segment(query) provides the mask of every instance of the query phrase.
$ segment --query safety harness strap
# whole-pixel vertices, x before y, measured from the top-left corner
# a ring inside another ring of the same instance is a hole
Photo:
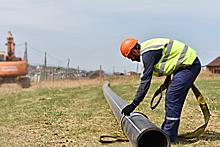
[[[184,134],[181,134],[177,136],[179,137],[188,139],[197,137],[204,132],[205,129],[208,123],[210,117],[210,113],[207,105],[204,99],[204,98],[200,92],[194,84],[191,87],[192,90],[195,95],[198,102],[203,113],[205,121],[205,124],[196,129],[195,131]],[[156,108],[160,101],[162,97],[162,91],[163,91],[168,88],[169,83],[166,87],[165,84],[162,84],[157,90],[154,95],[151,101],[151,102],[150,106],[152,110]],[[152,105],[154,100],[156,96],[158,96],[160,93],[160,97],[156,104],[153,107]]]

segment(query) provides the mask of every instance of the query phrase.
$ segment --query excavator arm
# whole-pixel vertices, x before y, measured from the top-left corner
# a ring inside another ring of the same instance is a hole
[[[15,61],[16,59],[15,55],[14,54],[14,48],[15,44],[11,33],[9,30],[7,40],[6,46],[7,44],[7,48],[8,56],[6,56],[6,61]]]

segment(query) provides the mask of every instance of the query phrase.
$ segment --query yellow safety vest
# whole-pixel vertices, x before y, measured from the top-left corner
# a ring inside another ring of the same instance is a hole
[[[160,60],[157,64],[154,65],[154,68],[153,75],[158,76],[166,76],[171,74],[177,70],[181,67],[187,66],[192,64],[196,58],[197,57],[196,52],[196,51],[184,44],[176,40],[167,39],[161,38],[155,38],[157,39],[153,39],[145,41],[146,42],[141,43],[141,52],[140,50],[141,56],[145,53],[145,52],[153,50],[162,50],[162,56]]]

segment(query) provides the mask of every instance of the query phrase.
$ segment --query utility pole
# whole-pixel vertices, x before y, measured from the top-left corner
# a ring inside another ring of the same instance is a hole
[[[101,74],[102,74],[101,70],[101,66],[100,64],[100,69],[99,73],[100,77],[100,84],[101,82]]]
[[[126,75],[126,68],[124,71],[124,75]]]
[[[52,77],[54,83],[54,68],[53,66]]]
[[[66,69],[66,80],[68,75],[69,69],[69,65],[70,59],[68,59],[68,61]],[[68,72],[67,73],[67,71],[68,71]]]
[[[45,53],[45,57],[44,70],[44,80],[46,80],[46,51]]]
[[[70,78],[69,67],[70,59],[68,59],[68,72]]]
[[[78,79],[79,69],[79,65],[77,68],[77,81]]]
[[[25,51],[26,61],[28,64],[27,52],[27,42],[25,42]]]
[[[138,62],[137,64],[137,76],[138,74]]]
[[[27,75],[29,72],[28,68],[28,64],[27,51],[27,42],[25,42],[25,60],[27,64]]]
[[[115,67],[113,67],[113,77],[115,72]]]

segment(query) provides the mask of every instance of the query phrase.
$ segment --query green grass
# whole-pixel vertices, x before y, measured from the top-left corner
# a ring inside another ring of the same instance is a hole
[[[211,115],[209,123],[204,133],[197,138],[188,140],[184,139],[178,139],[178,144],[175,146],[220,146],[220,114],[220,85],[220,78],[216,78],[212,79],[199,79],[194,83],[203,95],[209,108]],[[194,95],[191,89],[187,96],[183,109],[181,118],[181,122],[179,130],[179,133],[184,133],[194,131],[198,127],[203,124],[204,124],[204,120],[202,112]],[[165,91],[163,94],[163,98],[158,106],[155,110],[151,110],[150,106],[150,102],[153,95],[156,90],[164,81],[157,81],[152,83],[148,92],[141,104],[136,108],[140,111],[146,114],[153,123],[160,127],[164,119],[165,114],[164,109],[164,105],[165,105],[164,101]],[[131,84],[127,83],[122,85],[115,85],[111,87],[113,91],[126,100],[128,103],[132,102],[139,84]]]
[[[102,90],[102,84],[94,84],[85,86],[71,87],[55,87],[51,86],[46,88],[44,87],[33,89],[10,90],[6,91],[0,95],[0,146],[75,146],[98,147],[111,146],[118,147],[131,146],[130,142],[119,142],[111,144],[102,144],[98,142],[99,136],[104,135],[118,135],[123,136],[121,129],[110,108],[104,97]],[[196,81],[196,84],[202,93],[209,107],[211,114],[210,122],[206,130],[202,135],[195,139],[187,140],[178,140],[178,144],[175,146],[220,146],[220,118],[219,113],[220,109],[219,105],[220,101],[220,78],[213,79],[200,79]],[[182,112],[181,123],[179,131],[181,133],[187,132],[193,130],[204,122],[202,114],[192,91],[190,91],[188,95]],[[160,126],[164,119],[164,97],[156,109],[152,111],[149,106],[151,98],[155,91],[163,81],[156,81],[151,84],[149,91],[144,100],[137,109],[147,115],[153,123],[160,127]],[[132,101],[139,84],[139,79],[135,78],[109,78],[112,90],[120,96],[130,103]]]

